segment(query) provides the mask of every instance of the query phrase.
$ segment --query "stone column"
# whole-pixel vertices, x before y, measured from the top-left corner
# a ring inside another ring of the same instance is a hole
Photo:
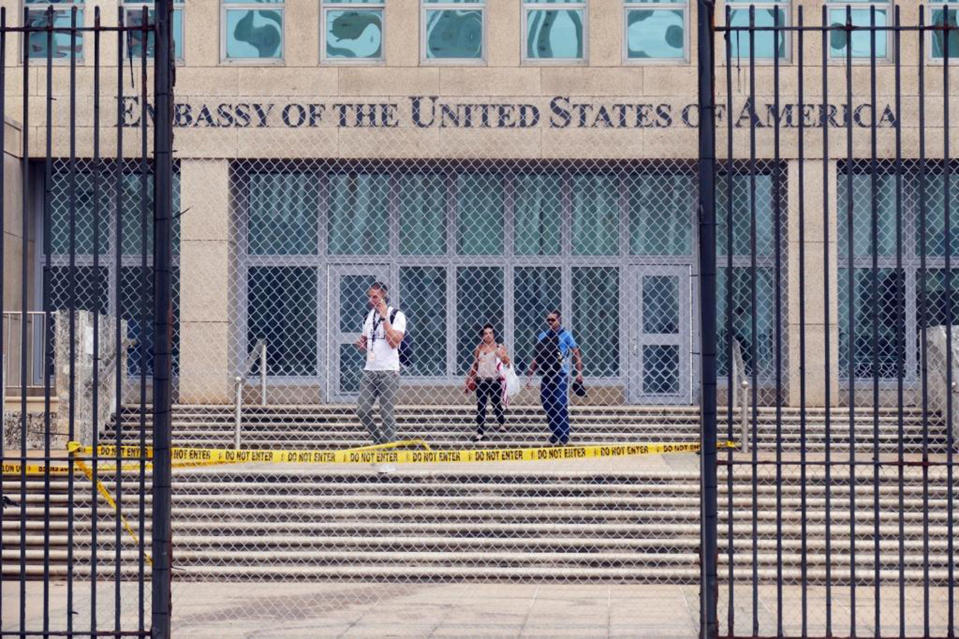
[[[800,306],[799,269],[799,160],[789,160],[788,165],[788,326],[789,405],[800,405],[800,316],[805,320],[805,356],[806,406],[821,407],[825,405],[826,382],[828,378],[833,406],[838,396],[838,330],[836,190],[837,162],[831,159],[825,173],[822,159],[810,159],[804,163],[804,229],[805,251],[804,283],[805,297]],[[829,240],[828,247],[824,242],[823,189],[828,188],[828,212]],[[824,354],[828,338],[830,354],[829,371],[825,369]],[[828,259],[829,285],[825,290],[824,278],[826,259]],[[829,320],[827,324],[824,312],[827,297],[829,304]]]
[[[230,231],[229,178],[229,162],[225,160],[184,160],[180,162],[181,182],[181,208],[186,212],[181,218],[180,273],[180,354],[179,403],[228,403],[231,397],[231,374],[229,368],[229,325],[233,280],[231,264],[233,249]]]

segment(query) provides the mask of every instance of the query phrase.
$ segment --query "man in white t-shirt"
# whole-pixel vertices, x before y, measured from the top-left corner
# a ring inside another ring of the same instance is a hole
[[[367,292],[370,309],[366,316],[361,337],[356,342],[357,348],[366,352],[366,360],[360,384],[357,415],[377,445],[394,441],[396,428],[394,413],[395,400],[399,385],[399,347],[406,330],[406,318],[404,313],[388,305],[387,286],[380,282],[375,282]],[[373,414],[373,405],[378,399],[381,423],[378,429]]]

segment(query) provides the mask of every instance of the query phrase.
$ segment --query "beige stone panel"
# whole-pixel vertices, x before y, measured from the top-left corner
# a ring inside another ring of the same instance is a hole
[[[440,94],[444,96],[537,96],[540,92],[540,68],[532,67],[506,68],[448,68],[444,67],[439,69]],[[529,101],[528,97],[519,100]]]
[[[267,71],[263,69],[251,69],[232,66],[212,67],[199,67],[187,66],[176,70],[176,102],[190,101],[192,95],[219,96],[232,96],[238,94],[240,86],[260,86],[257,84],[240,85],[239,78],[241,72],[258,71]],[[268,70],[279,73],[285,70],[274,68]]]
[[[276,128],[258,128],[254,129],[244,129],[238,132],[237,153],[239,157],[256,158],[320,158],[335,157],[339,130],[331,128],[298,129]]]
[[[943,96],[944,79],[943,65],[940,63],[931,63],[926,67],[925,80],[925,96]],[[953,97],[959,89],[959,55],[955,61],[950,58],[949,75],[949,92]]]
[[[3,152],[12,156],[20,157],[21,153],[21,146],[22,142],[21,133],[21,129],[19,124],[8,119],[4,123],[4,145]]]
[[[284,5],[285,9],[284,22],[284,59],[287,66],[296,67],[315,67],[319,62],[319,2],[301,1],[299,2],[288,2]]]
[[[442,129],[439,131],[438,148],[440,157],[455,158],[534,158],[541,156],[541,129],[496,129],[488,130]]]
[[[674,127],[667,129],[658,129],[654,128],[645,130],[645,141],[642,157],[658,158],[695,159],[698,155],[698,134],[697,129],[677,127],[674,123]]]
[[[3,236],[4,248],[4,260],[3,283],[4,287],[3,298],[3,310],[22,310],[22,301],[21,290],[22,282],[21,278],[22,270],[23,243],[21,238],[5,232]]]
[[[344,128],[338,130],[338,157],[347,158],[430,158],[443,156],[439,148],[439,130],[435,128],[420,129],[407,127],[392,129],[366,129]]]
[[[541,90],[544,95],[601,96],[638,95],[643,94],[645,68],[637,66],[608,68],[568,67],[545,67],[541,68]]]
[[[230,184],[228,160],[210,160],[184,159],[180,162],[180,200],[182,209],[187,212],[181,218],[181,232],[184,242],[195,241],[199,244],[204,241],[223,242],[230,240],[229,217]]]
[[[180,360],[179,401],[183,403],[225,403],[231,401],[232,387],[233,383],[228,361],[229,341],[229,324],[225,322],[193,322],[180,320]]]
[[[822,325],[807,325],[804,332],[805,338],[805,379],[806,407],[825,407],[827,381],[829,385],[831,399],[834,406],[839,404],[838,327],[832,326],[828,332]],[[801,356],[799,334],[800,330],[797,325],[789,325],[790,338],[788,342],[788,356],[790,365],[789,380],[789,402],[791,406],[799,406],[801,400],[799,371]],[[830,358],[828,376],[825,367],[826,335],[829,335]]]
[[[622,66],[624,28],[624,12],[621,6],[610,4],[605,6],[594,4],[587,8],[588,28],[588,51],[587,58],[591,67],[614,66]]]
[[[185,67],[216,67],[220,62],[220,14],[221,4],[217,2],[199,2],[190,4],[186,9],[184,17],[184,45]]]
[[[181,279],[180,288],[181,310],[181,322],[223,321],[228,317],[229,263],[229,247],[227,241],[195,241],[186,239],[181,242],[180,255],[180,265]],[[198,213],[204,209],[190,211]]]
[[[339,72],[337,68],[312,66],[314,67],[284,68],[243,67],[238,68],[238,85],[241,91],[250,92],[251,88],[255,88],[257,98],[262,101],[266,97],[308,96],[318,101],[337,94]]]
[[[521,31],[521,3],[510,0],[487,0],[486,19],[486,31],[487,61],[490,67],[519,67],[524,37]]]
[[[572,158],[594,159],[607,158],[617,159],[646,157],[644,152],[647,130],[639,129],[617,130],[597,130],[572,128],[573,129],[547,129],[542,132],[542,157],[563,159]]]
[[[686,99],[689,103],[697,102],[698,90],[698,74],[695,67],[684,64],[676,65],[652,65],[643,67],[644,81],[643,86],[646,95],[659,96],[673,96]],[[725,95],[725,89],[719,86],[719,77],[717,77],[717,101],[722,101],[720,97]]]
[[[233,157],[237,152],[239,131],[252,131],[253,129],[220,128],[216,129],[199,129],[195,128],[187,129],[175,128],[174,133],[174,157],[193,158],[214,158]],[[262,132],[264,129],[255,129]]]
[[[344,68],[339,69],[339,95],[344,96],[375,96],[386,95],[399,96],[436,94],[439,90],[439,69],[435,67],[425,68]]]
[[[398,2],[386,2],[384,18],[384,55],[386,63],[391,67],[415,67],[419,64],[420,56],[420,10],[419,3],[415,0],[402,0]]]

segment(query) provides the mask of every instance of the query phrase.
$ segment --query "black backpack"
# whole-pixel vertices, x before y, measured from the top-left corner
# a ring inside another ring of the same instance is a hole
[[[411,340],[411,337],[408,330],[404,332],[404,336],[398,347],[398,352],[400,364],[405,367],[410,367],[414,362]],[[394,308],[390,313],[390,320],[391,324],[394,322],[398,309]]]
[[[555,376],[560,374],[562,370],[563,360],[562,353],[559,346],[559,335],[549,330],[543,337],[537,341],[535,351],[535,357],[537,365],[537,372],[542,376]]]

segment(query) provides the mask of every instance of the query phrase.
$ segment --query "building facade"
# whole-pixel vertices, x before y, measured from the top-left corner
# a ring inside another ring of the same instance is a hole
[[[404,401],[430,403],[456,401],[481,325],[490,322],[524,369],[546,312],[558,308],[582,347],[593,402],[691,405],[698,393],[697,81],[694,2],[647,0],[482,0],[196,1],[176,3],[176,309],[175,362],[179,402],[229,403],[237,374],[256,387],[259,365],[244,366],[253,344],[266,339],[271,402],[353,402],[362,358],[355,348],[369,282],[383,280],[408,316],[416,363],[404,374]],[[929,324],[944,322],[944,237],[943,150],[942,105],[944,42],[930,35],[920,52],[915,37],[898,49],[902,104],[894,96],[897,52],[891,31],[871,43],[868,32],[816,34],[765,31],[731,38],[729,64],[719,66],[717,119],[721,170],[717,184],[721,374],[726,375],[729,339],[741,346],[747,371],[767,391],[779,383],[784,401],[797,402],[800,322],[806,335],[807,377],[808,401],[825,401],[824,378],[844,384],[866,383],[876,370],[893,382],[902,357],[908,381],[916,380],[917,349],[897,350],[896,331],[904,330],[908,342],[918,334],[919,242],[927,241]],[[153,119],[151,97],[135,71],[153,44],[145,37],[97,43],[91,34],[59,32],[6,43],[7,74],[27,70],[31,83],[27,154],[42,158],[48,130],[57,159],[48,175],[34,170],[36,232],[49,231],[51,304],[122,314],[132,337],[145,336],[149,253],[138,240],[149,209],[150,169],[117,157],[138,152]],[[846,22],[892,24],[892,2],[778,0],[754,3],[731,0],[717,7],[717,21],[764,26]],[[98,7],[102,24],[149,19],[150,2],[2,2],[8,19],[25,9],[30,22],[69,28],[73,9],[79,24],[91,25]],[[868,196],[880,188],[880,347],[850,337],[849,324],[872,328]],[[927,158],[940,158],[921,183],[917,166],[918,65],[931,69],[926,89],[933,132],[925,141]],[[84,122],[73,163],[64,130],[71,56],[77,61],[78,120]],[[800,46],[806,64],[823,65],[833,82],[798,91]],[[898,210],[892,162],[898,130],[909,169]],[[93,127],[94,51],[103,62],[101,127]],[[936,2],[926,8],[926,21],[954,21],[959,2]],[[918,237],[916,203],[923,188],[929,189],[929,231]],[[48,52],[56,100],[49,129],[44,114]],[[807,303],[799,304],[799,243],[805,248]],[[873,181],[869,131],[876,118],[879,177]],[[130,352],[129,373],[133,379],[152,366]],[[878,93],[874,103],[867,68],[876,55]],[[855,82],[851,96],[842,80],[849,55]],[[901,6],[903,24],[916,23],[919,7]],[[71,246],[76,254],[75,288],[68,287]],[[42,276],[31,291],[36,309],[42,305]],[[728,49],[720,37],[716,54],[722,63]],[[897,245],[905,251],[904,268],[897,270]],[[835,355],[827,366],[821,355],[828,344]],[[92,161],[95,137],[105,159]]]

